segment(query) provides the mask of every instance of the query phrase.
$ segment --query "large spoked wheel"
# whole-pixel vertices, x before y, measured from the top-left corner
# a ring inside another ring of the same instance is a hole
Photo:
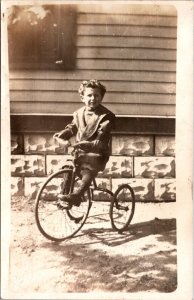
[[[91,201],[87,194],[82,197],[82,201],[79,207],[75,206],[68,206],[62,205],[58,198],[59,193],[65,193],[64,180],[64,176],[68,175],[72,176],[72,170],[60,170],[49,177],[42,186],[39,191],[36,198],[35,207],[35,219],[39,230],[43,236],[53,241],[60,242],[72,237],[81,229],[85,222],[87,218],[91,205]],[[77,181],[75,187],[79,185],[79,182]]]
[[[122,184],[116,191],[112,200],[110,207],[110,216],[112,228],[120,232],[124,231],[127,228],[131,221],[133,217],[135,209],[135,197],[133,189],[127,184]]]

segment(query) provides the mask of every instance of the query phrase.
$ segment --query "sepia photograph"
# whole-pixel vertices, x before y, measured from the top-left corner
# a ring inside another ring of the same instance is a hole
[[[1,270],[3,275],[1,297],[5,299],[117,299],[192,300],[192,222],[192,151],[193,49],[193,1],[121,1],[3,1],[2,3],[2,63],[1,70],[4,87],[2,93],[2,188],[1,216],[2,228],[1,240],[2,264]]]

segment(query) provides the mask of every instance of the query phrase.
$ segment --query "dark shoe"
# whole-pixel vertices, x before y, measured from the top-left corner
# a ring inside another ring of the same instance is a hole
[[[60,194],[58,195],[58,199],[59,199],[63,202],[67,202],[67,203],[72,205],[79,206],[81,202],[81,198],[80,195],[72,193],[71,194],[67,194],[67,195]]]

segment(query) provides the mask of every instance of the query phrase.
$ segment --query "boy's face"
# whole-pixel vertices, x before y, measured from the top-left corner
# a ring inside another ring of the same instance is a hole
[[[100,103],[101,103],[103,98],[101,94],[101,92],[99,88],[94,88],[86,87],[84,91],[84,93],[81,97],[82,102],[84,102],[88,110],[93,110],[97,108]]]

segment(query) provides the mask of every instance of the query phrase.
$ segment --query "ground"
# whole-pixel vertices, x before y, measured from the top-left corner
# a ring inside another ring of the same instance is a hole
[[[125,292],[129,293],[138,292],[155,292],[168,293],[174,291],[177,285],[176,242],[176,203],[164,203],[156,204],[150,203],[136,204],[134,217],[128,230],[121,235],[112,230],[108,214],[108,207],[106,203],[94,203],[87,222],[75,238],[58,244],[48,240],[40,234],[36,225],[34,215],[34,202],[22,197],[12,199],[11,228],[10,264],[9,291],[12,295],[12,299],[19,299],[17,295],[31,293],[54,293],[57,299],[57,293],[74,292]]]

